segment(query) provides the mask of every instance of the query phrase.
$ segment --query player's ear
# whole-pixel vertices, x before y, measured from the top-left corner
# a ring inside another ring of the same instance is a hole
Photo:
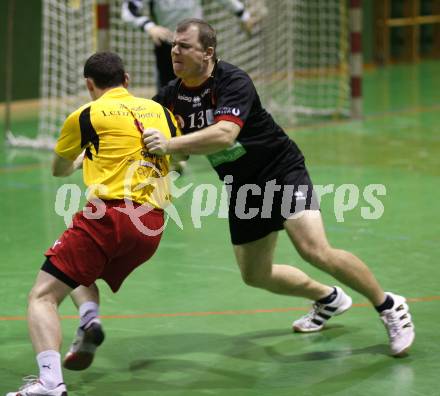
[[[96,100],[98,98],[98,94],[96,85],[93,79],[89,77],[87,77],[86,80],[86,85],[89,92],[89,94],[92,99],[92,100]]]
[[[124,73],[124,78],[123,87],[126,88],[128,87],[130,79],[130,77],[128,73]]]
[[[93,91],[94,93],[95,87],[94,81],[90,78],[88,76],[85,80],[86,84],[86,86],[90,94],[92,94]]]
[[[209,60],[213,58],[214,56],[214,48],[212,47],[208,47],[205,52],[204,60],[205,58],[205,60]]]

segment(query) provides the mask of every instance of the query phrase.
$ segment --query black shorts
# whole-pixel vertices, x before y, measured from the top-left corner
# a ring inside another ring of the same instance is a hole
[[[319,210],[319,202],[313,189],[313,185],[306,168],[302,167],[265,183],[237,185],[232,186],[230,195],[229,216],[229,224],[231,240],[234,245],[238,245],[258,240],[266,236],[272,232],[282,230],[286,219],[304,210]]]

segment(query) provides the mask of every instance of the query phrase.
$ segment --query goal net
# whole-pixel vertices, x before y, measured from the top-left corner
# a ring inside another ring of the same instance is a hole
[[[348,116],[350,112],[350,41],[348,0],[245,0],[246,7],[254,18],[253,35],[248,35],[240,29],[239,20],[217,0],[202,0],[204,17],[218,31],[218,57],[242,68],[251,75],[264,105],[283,126],[291,126],[300,122],[312,121],[325,116]],[[35,147],[47,147],[53,144],[65,117],[76,108],[89,100],[84,84],[82,70],[85,60],[97,50],[106,49],[116,52],[121,56],[131,77],[130,90],[137,95],[150,98],[156,92],[155,63],[152,43],[147,34],[121,20],[121,0],[43,0],[42,62],[41,67],[41,106],[38,136],[28,140],[10,135],[10,142],[15,145],[31,145]]]

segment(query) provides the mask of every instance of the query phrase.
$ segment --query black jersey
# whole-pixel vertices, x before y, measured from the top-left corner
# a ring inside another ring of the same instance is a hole
[[[208,159],[223,181],[225,175],[232,175],[235,183],[260,183],[280,177],[287,172],[293,171],[297,167],[303,166],[304,157],[296,145],[274,121],[272,117],[262,106],[258,94],[250,77],[242,70],[237,67],[222,61],[218,61],[210,78],[198,87],[186,87],[180,79],[173,80],[167,86],[163,87],[153,99],[171,110],[180,124],[182,132],[186,134],[202,129],[221,120],[225,120],[233,122],[240,126],[241,130],[233,146],[219,152],[208,155]]]

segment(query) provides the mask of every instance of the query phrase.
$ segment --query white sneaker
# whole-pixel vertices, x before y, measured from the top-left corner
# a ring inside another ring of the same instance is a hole
[[[65,356],[63,361],[63,365],[66,369],[73,370],[83,370],[87,368],[92,364],[97,347],[104,341],[105,336],[100,323],[94,322],[85,330],[78,328],[75,338],[71,345],[69,350]]]
[[[10,392],[5,395],[8,396],[46,396],[44,395],[53,396],[68,396],[66,387],[64,383],[59,384],[55,389],[48,389],[39,381],[38,377],[34,376],[28,376],[23,378],[23,381],[26,383],[16,392]]]
[[[384,311],[381,313],[380,317],[384,324],[388,333],[390,342],[390,348],[392,356],[402,356],[408,351],[415,338],[415,333],[414,328],[409,311],[409,308],[404,297],[388,292],[386,294],[390,296],[394,300],[394,304],[392,308]]]
[[[336,299],[332,302],[328,304],[324,304],[317,302],[314,303],[311,311],[299,319],[293,322],[292,326],[294,331],[299,332],[315,332],[320,331],[331,317],[341,314],[348,310],[352,304],[352,299],[339,287],[335,286],[337,293]]]

